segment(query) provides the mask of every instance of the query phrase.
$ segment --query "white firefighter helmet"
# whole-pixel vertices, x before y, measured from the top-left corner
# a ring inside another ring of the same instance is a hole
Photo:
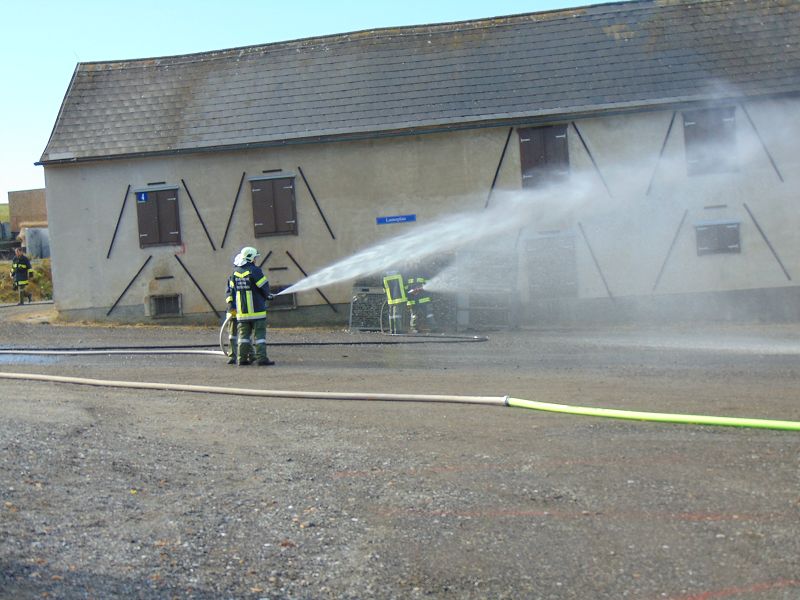
[[[260,255],[257,249],[253,247],[243,247],[238,255],[234,259],[234,265],[239,267],[254,261]]]

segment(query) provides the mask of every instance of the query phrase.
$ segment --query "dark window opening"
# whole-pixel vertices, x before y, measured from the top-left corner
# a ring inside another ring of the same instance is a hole
[[[140,246],[141,248],[158,245],[181,245],[181,234],[179,220],[178,192],[177,188],[161,190],[144,190],[135,192],[136,198]]]
[[[531,128],[523,128],[518,130],[520,149],[520,159],[522,175],[522,185],[523,189],[533,188],[545,184],[564,180],[569,174],[569,159],[566,124],[561,124]]]
[[[740,222],[728,221],[726,222],[703,223],[695,226],[697,242],[697,252],[698,256],[702,255],[722,253],[741,253],[740,240]]]
[[[274,295],[273,299],[269,304],[270,311],[275,309],[282,310],[294,309],[297,307],[296,300],[296,294],[292,293],[278,296],[277,294],[291,286],[270,286],[270,293]]]
[[[737,163],[735,150],[736,140],[735,106],[683,112],[685,149],[688,175],[698,175],[734,171],[737,167]]]
[[[150,296],[150,313],[152,317],[171,316],[181,316],[181,299],[180,295],[165,295],[161,296]]]
[[[298,235],[297,220],[295,197],[294,177],[273,177],[271,178],[259,178],[251,180],[251,187],[255,238],[276,235]]]

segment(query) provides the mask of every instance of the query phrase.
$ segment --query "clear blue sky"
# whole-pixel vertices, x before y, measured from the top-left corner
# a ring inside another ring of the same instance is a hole
[[[78,62],[117,60],[183,54],[385,27],[446,22],[604,3],[598,0],[298,0],[5,0],[0,5],[0,83],[0,203],[7,203],[7,192],[45,187],[43,168],[34,166],[43,152],[71,77]]]

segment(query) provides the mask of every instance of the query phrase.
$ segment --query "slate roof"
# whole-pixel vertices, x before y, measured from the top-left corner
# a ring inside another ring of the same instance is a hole
[[[42,159],[42,163],[252,146],[430,130],[456,126],[506,123],[689,102],[722,96],[747,97],[800,92],[800,2],[796,0],[637,0],[572,9],[444,24],[381,29],[179,56],[78,64]]]

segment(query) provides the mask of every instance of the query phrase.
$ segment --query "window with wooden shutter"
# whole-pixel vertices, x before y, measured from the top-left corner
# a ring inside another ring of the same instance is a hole
[[[297,235],[298,231],[296,210],[294,177],[276,177],[250,179],[253,211],[254,229],[255,237],[260,237],[278,235]]]
[[[698,256],[710,254],[727,253],[741,253],[740,238],[740,223],[737,221],[714,221],[695,224],[697,247],[697,252]]]
[[[688,175],[699,175],[733,171],[737,169],[735,107],[723,107],[683,112],[685,151],[686,155],[687,171]]]
[[[567,138],[567,124],[561,124],[530,128],[522,128],[518,130],[520,149],[520,158],[523,188],[531,188],[565,179],[569,174],[569,158]]]
[[[181,234],[179,217],[178,194],[178,188],[142,189],[135,192],[139,232],[139,240],[141,248],[157,245],[181,245]]]

